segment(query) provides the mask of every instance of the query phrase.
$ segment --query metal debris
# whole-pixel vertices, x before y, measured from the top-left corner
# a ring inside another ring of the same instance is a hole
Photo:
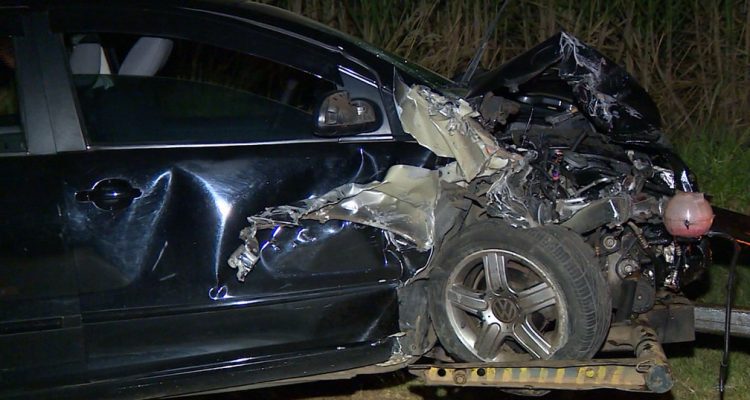
[[[366,184],[347,184],[334,189],[320,196],[300,201],[296,204],[267,208],[262,213],[248,218],[250,226],[242,230],[240,237],[245,243],[233,253],[228,262],[231,267],[238,269],[237,277],[242,282],[258,260],[259,245],[255,236],[257,230],[270,228],[277,225],[298,225],[301,219],[316,220],[322,223],[331,220],[344,220],[379,228],[398,235],[413,243],[419,251],[429,250],[434,245],[435,227],[435,210],[439,194],[439,180],[437,171],[405,165],[395,165],[389,169],[383,181]]]
[[[250,225],[241,232],[243,243],[228,260],[230,266],[237,269],[237,277],[241,282],[258,261],[259,246],[255,235],[257,231],[281,225],[298,226],[302,219],[319,221],[342,220],[382,229],[411,243],[419,251],[427,251],[435,245],[435,207],[441,195],[441,181],[466,188],[479,177],[487,180],[486,205],[488,215],[501,218],[514,226],[524,228],[567,221],[578,230],[589,230],[604,224],[619,225],[629,217],[630,202],[619,201],[619,193],[613,193],[598,202],[591,203],[583,198],[568,198],[553,202],[544,202],[529,195],[530,163],[537,155],[532,151],[514,153],[507,150],[476,120],[480,115],[468,102],[460,98],[439,94],[424,86],[418,85],[409,86],[399,81],[396,86],[397,109],[404,130],[415,138],[418,143],[440,156],[456,160],[436,170],[398,164],[390,168],[382,182],[342,185],[322,195],[291,204],[268,208],[259,214],[248,218]],[[618,76],[619,67],[609,65],[606,59],[568,34],[561,33],[551,62],[560,62],[559,75],[572,87],[589,114],[612,128],[625,112],[632,119],[640,119],[639,112],[600,89],[613,72]],[[571,217],[584,210],[577,219]]]
[[[519,160],[520,156],[509,152],[499,145],[493,136],[482,127],[475,119],[479,114],[464,99],[452,99],[438,94],[423,86],[416,85],[409,87],[399,82],[396,93],[399,106],[399,116],[405,131],[413,136],[418,143],[440,156],[456,159],[457,164],[446,169],[456,174],[444,180],[469,182],[479,176],[488,176],[506,167],[511,161]]]
[[[559,78],[571,87],[573,97],[583,113],[591,118],[592,122],[603,132],[626,142],[646,142],[661,137],[660,129],[661,117],[655,104],[645,91],[627,71],[594,49],[567,32],[560,32],[531,49],[498,68],[478,76],[471,83],[467,97],[479,96],[489,92],[497,94],[506,91],[516,94],[521,86],[546,71],[557,71]]]
[[[425,251],[434,245],[435,208],[439,194],[438,171],[404,165],[396,165],[389,169],[383,182],[376,182],[362,186],[354,190],[345,190],[342,194],[337,188],[322,197],[326,198],[332,193],[335,200],[322,207],[310,209],[301,217],[324,222],[333,219],[350,221],[383,229],[395,233],[415,244],[418,250]],[[349,189],[357,185],[346,185],[342,188]]]
[[[258,260],[259,244],[256,238],[257,228],[256,220],[251,217],[247,219],[251,225],[243,229],[240,233],[240,238],[246,243],[237,248],[229,258],[228,263],[230,267],[237,269],[237,279],[243,283],[246,276],[251,271]]]
[[[440,181],[466,184],[477,177],[493,175],[520,162],[523,158],[507,151],[474,119],[478,114],[464,99],[452,99],[438,94],[423,86],[416,85],[409,87],[401,83],[397,92],[399,103],[399,116],[406,131],[414,136],[418,142],[438,155],[457,160],[437,170],[404,165],[395,165],[388,170],[384,181],[365,184],[346,184],[317,197],[302,200],[294,204],[267,208],[259,214],[248,218],[250,226],[242,230],[240,237],[245,243],[237,248],[228,261],[230,267],[237,269],[237,279],[242,282],[258,261],[259,244],[255,236],[258,230],[267,229],[277,225],[298,225],[301,219],[316,220],[322,223],[331,220],[344,220],[382,229],[412,242],[418,251],[427,251],[435,245],[435,208],[440,195]]]
[[[573,36],[565,32],[561,32],[559,44],[562,55],[563,63],[567,68],[560,70],[560,76],[567,81],[574,88],[574,92],[578,94],[587,114],[595,117],[605,122],[611,131],[613,120],[620,118],[620,112],[624,112],[633,117],[639,119],[643,118],[639,112],[626,104],[620,104],[615,97],[600,90],[599,87],[604,79],[605,74],[603,70],[607,64],[607,60],[587,50],[586,46]]]

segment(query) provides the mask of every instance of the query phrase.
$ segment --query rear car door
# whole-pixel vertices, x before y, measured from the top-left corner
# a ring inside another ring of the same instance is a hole
[[[389,243],[382,231],[345,222],[332,222],[264,233],[286,237],[284,248],[270,252],[243,284],[225,262],[237,245],[247,217],[269,206],[292,203],[349,182],[363,183],[382,178],[392,163],[424,164],[426,152],[392,141],[386,117],[378,130],[345,140],[313,136],[312,113],[318,100],[330,90],[344,89],[383,108],[376,75],[335,51],[232,19],[186,10],[136,9],[88,6],[51,10],[52,31],[63,36],[87,145],[85,149],[62,156],[64,212],[69,231],[68,242],[76,257],[89,367],[92,379],[228,364],[234,367],[248,363],[317,354],[309,363],[273,372],[266,367],[257,380],[307,374],[381,362],[391,355],[390,343],[381,340],[398,331],[396,288],[405,266],[385,250]],[[320,351],[352,355],[335,362]],[[140,61],[129,58],[141,52],[150,55]]]
[[[42,24],[23,8],[0,9],[0,186],[2,190],[0,197],[0,393],[8,394],[34,387],[52,386],[64,382],[76,383],[83,380],[85,371],[84,352],[76,275],[71,252],[65,245],[62,213],[60,165],[55,153],[69,145],[71,110],[52,107],[64,94],[51,92],[46,84],[54,78],[45,67],[56,58],[62,58],[62,53],[46,52],[49,37],[38,29]]]

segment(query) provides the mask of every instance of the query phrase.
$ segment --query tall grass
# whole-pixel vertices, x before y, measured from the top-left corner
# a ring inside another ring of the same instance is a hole
[[[638,0],[514,0],[507,8],[482,60],[483,68],[495,67],[562,29],[569,31],[624,65],[654,97],[661,110],[667,131],[678,137],[713,125],[732,131],[750,126],[750,0]],[[340,0],[265,0],[268,2],[306,16],[363,39],[450,77],[466,66],[486,28],[500,7],[501,1],[362,0],[357,2]]]
[[[733,132],[719,127],[708,127],[703,131],[696,131],[689,137],[682,138],[675,143],[677,149],[698,178],[701,190],[710,193],[713,197],[712,202],[721,206],[741,212],[750,214],[750,129],[737,129]]]

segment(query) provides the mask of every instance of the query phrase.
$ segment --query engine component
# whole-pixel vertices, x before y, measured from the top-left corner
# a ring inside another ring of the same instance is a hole
[[[648,278],[644,276],[640,276],[637,282],[632,307],[632,311],[639,314],[644,313],[650,310],[654,307],[655,299],[655,290]]]
[[[604,249],[609,253],[616,251],[619,249],[619,242],[615,235],[606,235],[601,238],[601,244]]]
[[[629,198],[624,196],[605,198],[592,202],[584,208],[577,212],[567,221],[562,224],[576,232],[581,233],[585,233],[593,230],[603,225],[612,227],[621,225],[629,219],[632,206]]]
[[[623,258],[616,266],[616,271],[618,276],[623,279],[633,274],[638,271],[639,271],[640,267],[638,261],[630,258]]]
[[[504,98],[500,96],[495,96],[490,92],[484,96],[479,108],[479,111],[481,116],[487,125],[493,126],[498,123],[503,125],[507,123],[507,116],[518,113],[520,108],[518,103]]]

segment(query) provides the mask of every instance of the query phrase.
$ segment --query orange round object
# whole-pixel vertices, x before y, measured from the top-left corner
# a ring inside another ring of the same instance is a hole
[[[664,223],[669,233],[675,236],[692,238],[704,235],[709,231],[713,221],[714,215],[711,206],[702,193],[698,192],[687,192],[677,191],[675,195],[669,200],[664,211],[663,217]]]

